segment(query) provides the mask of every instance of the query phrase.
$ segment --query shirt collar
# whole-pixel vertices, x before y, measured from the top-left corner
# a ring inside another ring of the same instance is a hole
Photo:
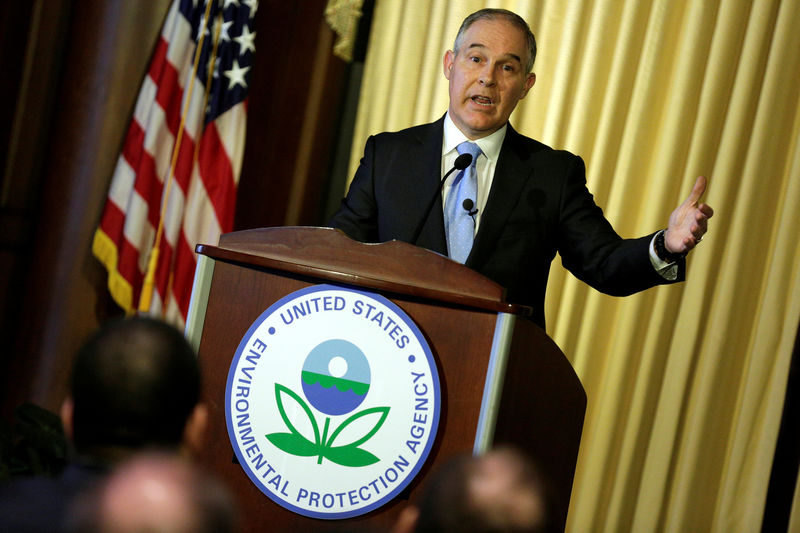
[[[444,124],[443,147],[443,155],[446,155],[455,150],[458,145],[465,141],[475,142],[481,149],[484,155],[491,161],[496,161],[498,157],[507,131],[508,123],[504,124],[499,130],[485,137],[475,140],[470,140],[459,130],[450,117],[448,112],[445,117]]]

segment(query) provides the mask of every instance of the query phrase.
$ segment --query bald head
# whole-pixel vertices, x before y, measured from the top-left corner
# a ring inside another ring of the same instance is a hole
[[[231,495],[218,481],[176,454],[152,453],[142,453],[121,464],[104,482],[81,498],[73,510],[71,529],[76,533],[123,533],[148,532],[198,533],[223,533],[236,531],[236,516],[234,502]]]
[[[530,462],[518,452],[504,448],[489,453],[477,459],[471,467],[467,481],[468,503],[476,514],[484,517],[484,522],[496,531],[539,531],[538,526],[545,523],[546,513],[543,488]]]
[[[431,478],[416,507],[412,507],[402,514],[394,531],[400,532],[409,531],[432,533],[472,533],[517,532],[536,533],[548,531],[548,496],[546,487],[531,461],[518,450],[510,448],[499,448],[480,456],[458,456],[440,468]]]

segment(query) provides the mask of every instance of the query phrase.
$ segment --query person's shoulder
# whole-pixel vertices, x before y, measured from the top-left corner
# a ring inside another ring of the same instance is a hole
[[[73,492],[61,482],[60,478],[38,477],[7,480],[0,485],[0,531],[57,531]]]
[[[443,129],[443,118],[434,122],[412,126],[394,131],[387,131],[376,134],[371,137],[378,143],[411,142],[426,142],[432,139],[438,139],[440,143]]]
[[[509,127],[507,132],[505,141],[506,145],[515,151],[521,160],[530,160],[538,162],[544,161],[548,161],[568,163],[582,158],[567,150],[561,149],[556,149],[542,142],[524,135]]]
[[[100,480],[104,474],[104,470],[70,462],[61,474],[55,477],[37,476],[14,478],[0,482],[0,531],[46,531],[51,532],[60,530],[70,504],[76,496]]]

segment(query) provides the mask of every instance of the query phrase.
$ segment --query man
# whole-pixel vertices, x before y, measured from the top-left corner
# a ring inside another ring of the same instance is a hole
[[[194,352],[180,331],[158,320],[139,317],[110,322],[89,339],[77,354],[72,374],[70,395],[63,403],[61,414],[64,430],[74,449],[74,458],[58,478],[37,478],[17,480],[0,486],[0,531],[57,531],[62,530],[67,507],[76,495],[98,481],[115,465],[143,449],[154,449],[187,454],[199,449],[205,432],[207,413],[205,406],[199,402],[200,372]]]
[[[370,137],[350,189],[330,225],[363,242],[407,241],[460,260],[506,288],[508,301],[532,306],[532,319],[544,328],[544,296],[551,262],[558,252],[566,269],[596,289],[612,295],[627,295],[660,284],[684,280],[685,255],[701,241],[714,210],[698,201],[706,186],[705,178],[699,177],[688,199],[673,211],[666,230],[637,239],[622,239],[612,228],[586,188],[584,161],[566,151],[557,151],[517,133],[507,121],[512,111],[537,80],[532,70],[536,52],[535,39],[526,22],[515,13],[498,9],[483,9],[464,19],[452,51],[446,51],[443,61],[444,76],[448,79],[450,103],[445,117],[433,123]],[[475,150],[475,144],[480,150],[473,154],[472,165],[446,182],[439,196],[440,181],[462,150]],[[428,199],[436,199],[431,212],[427,210]],[[461,229],[466,220],[468,230]]]
[[[392,533],[439,533],[544,532],[556,530],[551,523],[550,497],[546,484],[529,458],[515,448],[497,448],[481,456],[456,456],[434,472],[417,501],[405,507],[399,516]]]
[[[193,533],[222,533],[238,531],[235,505],[231,494],[218,481],[188,461],[176,455],[156,452],[144,452],[123,463],[106,479],[94,489],[82,495],[72,509],[68,527],[69,531],[77,533],[131,533],[147,531],[163,531]]]

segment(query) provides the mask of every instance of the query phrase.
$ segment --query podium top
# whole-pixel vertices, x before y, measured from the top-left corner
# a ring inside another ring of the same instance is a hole
[[[293,274],[314,277],[328,282],[339,283],[494,311],[523,315],[530,314],[530,308],[504,302],[505,289],[477,272],[434,252],[400,241],[393,241],[377,244],[364,244],[351,239],[339,230],[315,227],[272,227],[233,232],[222,235],[218,246],[197,244],[196,252],[214,259],[285,271]]]

